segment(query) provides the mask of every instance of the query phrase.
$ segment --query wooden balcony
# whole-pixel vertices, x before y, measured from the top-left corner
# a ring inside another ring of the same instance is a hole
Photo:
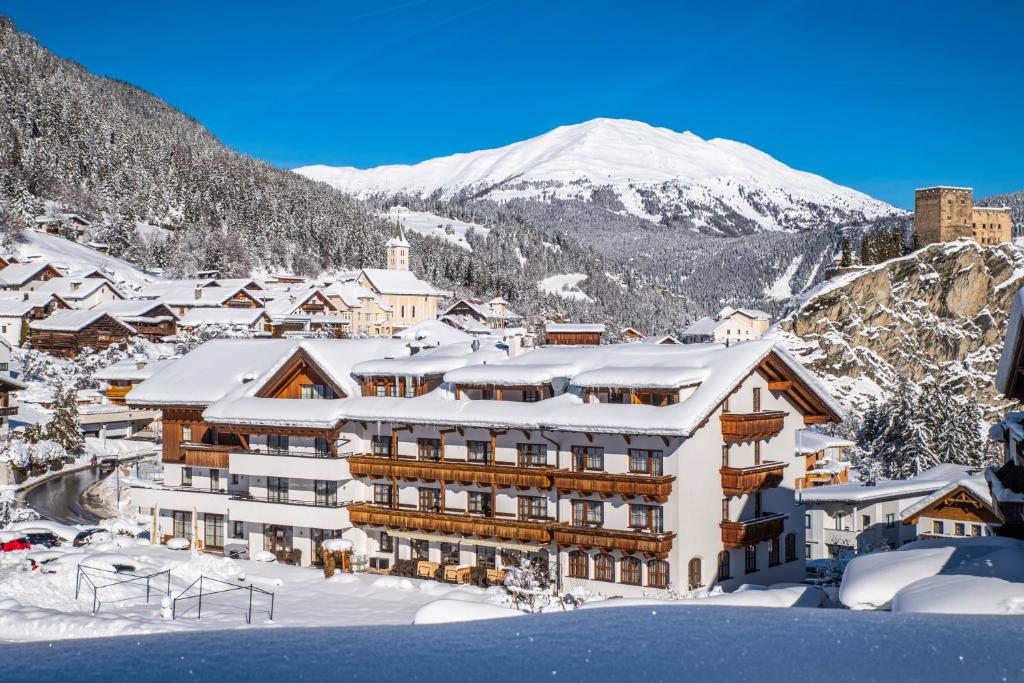
[[[132,390],[133,386],[111,386],[106,389],[105,394],[110,401],[121,401],[123,402],[127,394]]]
[[[461,461],[440,461],[388,458],[377,456],[352,456],[348,460],[352,476],[389,478],[394,477],[410,480],[442,481],[466,485],[470,484],[505,487],[548,489],[553,484],[546,468],[525,468],[508,465],[491,464],[487,465]]]
[[[181,442],[181,448],[184,465],[213,468],[229,468],[229,453],[240,449],[239,445],[231,445],[208,444],[188,442]]]
[[[787,464],[773,461],[750,467],[741,468],[733,467],[721,467],[720,472],[723,491],[726,496],[735,496],[749,494],[760,490],[777,487],[783,481],[783,472]]]
[[[561,546],[578,546],[582,548],[598,548],[606,550],[619,550],[630,553],[640,552],[662,557],[667,556],[671,550],[675,534],[671,532],[655,533],[631,530],[617,530],[592,527],[580,527],[568,525],[558,525],[553,528],[555,541]]]
[[[587,494],[600,494],[606,496],[618,494],[624,496],[641,496],[661,502],[667,501],[671,493],[675,476],[651,476],[635,474],[614,474],[599,472],[556,470],[551,472],[555,487],[561,492],[575,491]]]
[[[783,411],[763,411],[754,413],[722,413],[720,416],[723,438],[726,442],[737,442],[767,439],[777,436],[783,429],[784,419],[787,414]]]
[[[382,526],[393,529],[437,532],[471,537],[494,538],[524,542],[546,543],[551,540],[550,524],[543,522],[534,522],[511,519],[428,512],[410,509],[397,509],[361,503],[348,506],[349,517],[352,524],[361,525]]]
[[[784,513],[770,513],[756,519],[740,522],[735,522],[726,520],[721,522],[722,540],[725,547],[735,549],[780,537],[784,528],[784,522],[788,515]]]

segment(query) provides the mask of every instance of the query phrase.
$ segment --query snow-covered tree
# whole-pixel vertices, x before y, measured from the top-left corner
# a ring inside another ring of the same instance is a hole
[[[85,445],[80,425],[76,390],[72,387],[58,386],[54,401],[54,414],[47,427],[47,439],[57,443],[70,453],[76,453]]]

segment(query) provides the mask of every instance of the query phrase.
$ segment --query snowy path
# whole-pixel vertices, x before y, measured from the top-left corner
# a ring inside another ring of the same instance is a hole
[[[99,468],[87,468],[49,479],[25,491],[21,496],[25,505],[32,508],[44,518],[67,524],[94,524],[99,520],[81,505],[81,493],[103,477]]]

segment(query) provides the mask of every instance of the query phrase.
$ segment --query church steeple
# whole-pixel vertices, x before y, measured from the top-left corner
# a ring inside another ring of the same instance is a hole
[[[403,227],[400,221],[396,221],[392,229],[392,235],[386,244],[387,250],[387,269],[395,271],[409,271],[409,252],[410,246],[405,236]]]

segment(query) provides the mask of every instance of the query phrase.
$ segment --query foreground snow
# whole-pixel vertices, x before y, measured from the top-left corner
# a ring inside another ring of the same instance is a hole
[[[917,612],[971,614],[1024,614],[1024,542],[1000,537],[983,537],[918,541],[904,546],[897,551],[876,553],[858,556],[846,566],[839,594],[840,602],[855,610],[887,609],[899,612]]]

